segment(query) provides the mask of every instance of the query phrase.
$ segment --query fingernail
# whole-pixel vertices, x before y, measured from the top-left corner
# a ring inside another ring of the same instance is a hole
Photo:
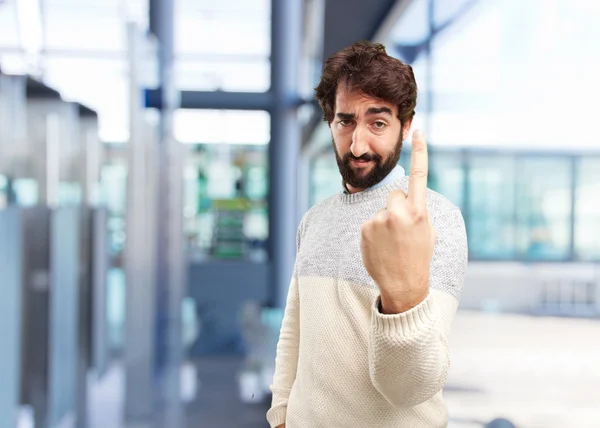
[[[417,138],[421,138],[422,136],[422,132],[420,130],[416,129],[413,133],[413,137]]]

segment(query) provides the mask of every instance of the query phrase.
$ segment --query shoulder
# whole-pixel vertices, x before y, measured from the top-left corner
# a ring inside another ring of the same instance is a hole
[[[310,226],[323,220],[323,214],[330,213],[339,205],[339,200],[340,194],[337,193],[311,206],[304,214],[301,219],[298,229],[298,237],[302,238],[310,227]]]
[[[309,208],[303,216],[301,224],[308,224],[318,218],[324,213],[330,212],[333,209],[339,206],[340,194],[341,193],[337,193],[315,204]]]
[[[436,247],[438,252],[445,252],[449,259],[460,261],[467,258],[468,250],[466,225],[462,213],[459,207],[454,204],[444,196],[439,193],[432,190],[428,189],[427,200],[428,210],[432,225],[437,233],[437,243]],[[446,247],[447,251],[441,250]]]

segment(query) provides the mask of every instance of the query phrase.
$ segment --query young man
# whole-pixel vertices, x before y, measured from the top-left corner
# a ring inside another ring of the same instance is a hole
[[[463,219],[459,209],[439,194],[427,189],[428,157],[424,135],[418,132],[413,133],[410,177],[406,177],[398,162],[403,140],[408,137],[416,104],[417,88],[411,67],[387,55],[383,45],[362,42],[353,45],[332,56],[326,63],[316,95],[331,130],[336,157],[343,182],[343,191],[314,206],[304,215],[297,233],[297,256],[278,344],[272,405],[266,415],[271,427],[300,428],[437,428],[447,427],[448,417],[442,394],[449,365],[447,338],[458,304],[467,265],[467,242]]]

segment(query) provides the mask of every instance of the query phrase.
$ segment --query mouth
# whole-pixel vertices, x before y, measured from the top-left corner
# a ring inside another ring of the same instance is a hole
[[[353,166],[360,167],[364,167],[370,165],[373,161],[356,160],[352,159],[351,158],[350,162]]]

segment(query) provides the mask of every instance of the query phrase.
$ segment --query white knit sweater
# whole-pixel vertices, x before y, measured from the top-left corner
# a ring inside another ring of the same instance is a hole
[[[377,308],[379,289],[363,267],[360,246],[360,228],[363,222],[372,217],[384,206],[390,190],[398,188],[408,191],[408,176],[383,187],[354,194],[338,194],[312,207],[304,216],[298,230],[298,251],[277,349],[275,376],[271,388],[273,395],[272,406],[267,413],[267,420],[273,428],[285,423],[287,428],[439,428],[447,426],[449,416],[441,394],[449,366],[447,338],[457,306],[467,266],[467,242],[463,219],[459,210],[441,195],[429,190],[427,198],[428,209],[437,237],[430,269],[430,293],[424,302],[404,313],[393,315],[382,315]]]

